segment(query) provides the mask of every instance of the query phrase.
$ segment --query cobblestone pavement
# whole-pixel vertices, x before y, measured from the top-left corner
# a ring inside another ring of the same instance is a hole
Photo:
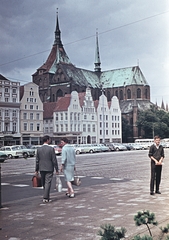
[[[82,187],[75,187],[75,198],[69,198],[65,196],[65,188],[62,193],[55,192],[51,194],[52,202],[48,204],[41,204],[41,197],[36,196],[32,196],[23,201],[23,199],[10,203],[6,203],[0,211],[0,226],[2,229],[0,232],[0,239],[17,240],[68,240],[99,240],[98,232],[101,224],[110,223],[116,227],[126,227],[128,239],[131,239],[131,236],[140,233],[142,234],[146,232],[144,226],[140,227],[136,227],[133,218],[137,211],[142,210],[149,210],[155,214],[160,226],[169,223],[169,189],[168,172],[169,164],[166,156],[166,161],[163,170],[161,189],[162,195],[157,194],[150,197],[149,190],[149,168],[147,168],[147,163],[143,160],[148,153],[140,153],[143,154],[140,164],[133,165],[131,158],[123,168],[119,161],[119,166],[121,170],[117,168],[116,161],[112,165],[115,167],[110,166],[110,160],[101,165],[95,164],[92,159],[90,167],[82,162],[84,157],[79,158],[81,162],[78,165],[78,171],[82,179]],[[83,186],[83,181],[87,175],[98,180],[96,185]],[[158,234],[158,226],[151,229],[154,234]],[[105,177],[110,179],[109,183],[102,184]],[[22,170],[17,172],[24,172],[25,167],[23,162]],[[7,172],[10,173],[10,167],[6,166]],[[41,188],[36,191],[43,191]],[[108,160],[108,155],[106,155]]]

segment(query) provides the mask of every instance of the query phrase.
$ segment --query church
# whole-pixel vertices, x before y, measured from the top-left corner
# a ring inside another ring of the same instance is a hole
[[[150,87],[139,66],[134,66],[104,71],[101,70],[101,64],[99,48],[98,33],[96,33],[95,58],[94,67],[93,71],[76,67],[69,58],[63,46],[61,38],[61,33],[59,25],[58,13],[56,19],[56,26],[54,43],[46,61],[42,66],[40,66],[32,76],[32,81],[39,86],[39,94],[40,98],[43,103],[50,102],[57,102],[59,97],[63,97],[67,94],[71,94],[72,91],[77,91],[78,93],[85,92],[87,88],[90,88],[93,100],[94,101],[99,99],[100,95],[104,93],[109,103],[114,95],[119,99],[122,116],[127,120],[132,130],[131,136],[128,137],[128,141],[133,141],[141,135],[141,134],[138,130],[136,123],[139,110],[144,110],[149,109],[152,104],[150,101]]]

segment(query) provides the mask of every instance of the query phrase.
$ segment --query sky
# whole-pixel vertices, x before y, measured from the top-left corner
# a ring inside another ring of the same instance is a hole
[[[35,0],[0,0],[0,74],[12,81],[18,81],[22,85],[32,81],[32,75],[46,60],[54,42],[54,33],[56,26],[56,14],[58,10],[59,24],[61,32],[61,38],[66,52],[73,64],[78,67],[90,70],[94,70],[96,35],[96,31],[98,31],[101,66],[102,71],[129,67],[138,65],[150,86],[150,90],[151,102],[156,103],[160,106],[163,99],[164,105],[169,104],[169,32],[168,28],[169,18],[169,5],[168,0],[105,0]]]

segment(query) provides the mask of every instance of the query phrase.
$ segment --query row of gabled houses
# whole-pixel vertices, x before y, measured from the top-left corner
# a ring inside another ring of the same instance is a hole
[[[41,143],[41,139],[44,134],[49,134],[52,138],[52,142],[56,144],[60,142],[61,137],[68,137],[71,143],[90,143],[113,142],[121,142],[122,139],[121,112],[118,99],[116,96],[112,97],[111,101],[107,102],[107,97],[102,93],[98,100],[93,101],[93,100],[90,88],[86,88],[86,92],[79,93],[76,91],[72,91],[71,94],[65,94],[65,96],[61,97],[60,96],[56,102],[48,102],[42,103],[42,102],[39,96],[39,86],[32,82],[26,84],[22,86],[17,82],[12,82],[0,74],[0,145],[13,145],[17,144],[32,145]]]

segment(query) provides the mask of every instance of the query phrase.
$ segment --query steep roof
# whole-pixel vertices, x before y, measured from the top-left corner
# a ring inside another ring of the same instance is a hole
[[[0,73],[0,80],[4,80],[11,81],[9,80],[2,75]]]
[[[107,71],[102,72],[100,80],[103,86],[103,88],[109,88],[122,86],[126,85],[136,85],[134,84],[141,85],[148,85],[148,83],[145,78],[140,69],[139,66],[135,66],[133,67],[129,67],[123,68]]]
[[[46,102],[44,103],[43,104],[43,108],[44,112],[43,113],[43,117],[44,119],[53,118],[53,112],[56,106],[56,102]]]
[[[57,102],[56,103],[56,107],[55,105],[54,111],[66,111],[68,108],[70,104],[71,94],[67,94],[63,97],[58,98]]]

